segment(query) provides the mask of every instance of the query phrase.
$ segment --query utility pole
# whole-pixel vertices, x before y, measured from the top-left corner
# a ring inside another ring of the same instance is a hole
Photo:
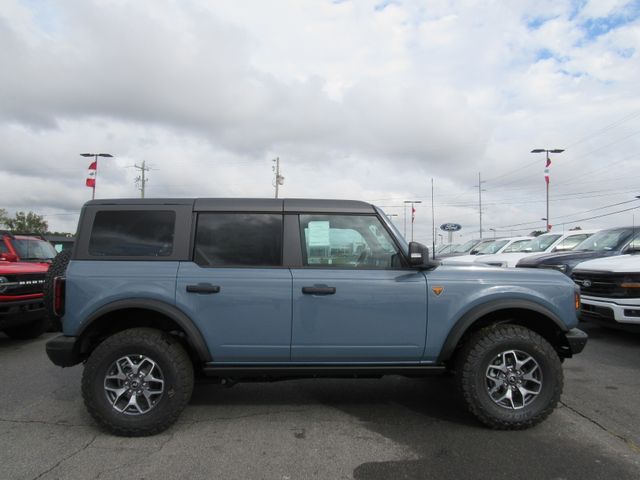
[[[136,184],[140,186],[139,187],[141,194],[141,198],[145,198],[145,188],[147,180],[145,173],[151,169],[146,166],[146,162],[143,160],[140,166],[136,164],[133,165],[134,168],[140,170],[141,174],[135,180]]]
[[[529,153],[546,153],[546,161],[544,173],[545,174],[546,190],[546,231],[549,232],[551,227],[550,223],[549,206],[549,189],[550,177],[549,168],[551,164],[551,161],[549,157],[549,153],[560,153],[564,152],[564,149],[534,149]]]
[[[280,164],[279,157],[273,160],[274,164],[273,168],[272,169],[275,173],[274,185],[275,189],[275,197],[277,200],[279,193],[279,186],[284,184],[284,178],[285,177],[280,174]]]
[[[481,240],[482,238],[483,233],[482,222],[482,191],[484,191],[482,188],[482,184],[487,182],[481,180],[481,174],[482,173],[478,172],[478,183],[477,188],[478,186],[479,204],[479,236]]]

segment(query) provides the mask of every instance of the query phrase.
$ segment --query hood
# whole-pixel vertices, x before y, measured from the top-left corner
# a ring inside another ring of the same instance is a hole
[[[457,256],[453,256],[447,257],[442,259],[442,264],[446,265],[450,264],[473,263],[477,259],[484,256],[482,255],[459,255]]]
[[[586,260],[606,257],[620,254],[616,251],[567,251],[565,252],[558,252],[538,254],[529,256],[522,259],[518,262],[517,267],[524,267],[535,268],[543,265],[554,265],[563,264],[569,266],[574,266],[579,263]]]
[[[49,264],[25,262],[8,262],[0,261],[0,275],[5,274],[29,274],[46,273],[50,265]]]
[[[511,267],[515,267],[519,260],[525,257],[532,255],[530,252],[511,252],[509,253],[505,253],[490,255],[486,255],[476,256],[474,262],[477,264],[484,263],[492,265],[500,264],[499,266]]]
[[[633,255],[626,255],[610,256],[586,261],[578,264],[574,271],[598,271],[620,273],[640,273],[640,255],[637,254]]]

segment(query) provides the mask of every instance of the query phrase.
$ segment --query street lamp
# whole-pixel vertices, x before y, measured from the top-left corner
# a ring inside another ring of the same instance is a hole
[[[416,200],[405,200],[404,202],[405,206],[404,210],[405,236],[406,239],[406,205],[409,204],[411,205],[412,216],[411,221],[411,241],[413,241],[413,235],[414,213],[414,205],[422,203],[422,201]]]
[[[92,188],[92,199],[95,199],[95,180],[97,180],[97,167],[98,157],[107,157],[112,159],[113,155],[106,153],[81,153],[80,155],[84,157],[94,157],[95,164],[96,168],[95,169],[94,184]]]
[[[493,237],[495,241],[496,238],[496,230],[495,228],[491,228],[488,230],[493,231]]]
[[[550,219],[549,210],[549,180],[550,182],[549,173],[549,168],[551,161],[549,157],[549,153],[560,153],[564,152],[564,149],[533,149],[530,153],[545,153],[546,155],[545,177],[546,185],[546,219],[547,217],[546,231],[549,232],[549,217]]]

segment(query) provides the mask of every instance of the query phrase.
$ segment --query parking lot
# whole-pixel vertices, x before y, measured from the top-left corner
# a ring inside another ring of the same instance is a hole
[[[190,404],[176,425],[160,436],[132,439],[114,437],[98,430],[85,410],[80,395],[81,366],[62,370],[49,363],[43,345],[53,333],[32,341],[14,341],[0,334],[1,387],[0,392],[0,479],[75,479],[250,478],[283,479],[316,478],[396,479],[401,478],[509,478],[582,479],[595,478],[638,479],[640,469],[640,335],[582,325],[592,337],[584,353],[565,362],[565,389],[561,405],[544,424],[524,432],[501,432],[484,429],[464,409],[451,378],[413,379],[393,376],[378,380],[300,380],[270,383],[240,384],[230,388],[212,384],[197,385]]]

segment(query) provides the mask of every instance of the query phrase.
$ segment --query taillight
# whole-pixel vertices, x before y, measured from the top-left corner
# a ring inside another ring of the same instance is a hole
[[[53,289],[54,297],[53,306],[54,314],[61,317],[64,313],[64,307],[65,285],[65,277],[55,277],[53,283]]]

